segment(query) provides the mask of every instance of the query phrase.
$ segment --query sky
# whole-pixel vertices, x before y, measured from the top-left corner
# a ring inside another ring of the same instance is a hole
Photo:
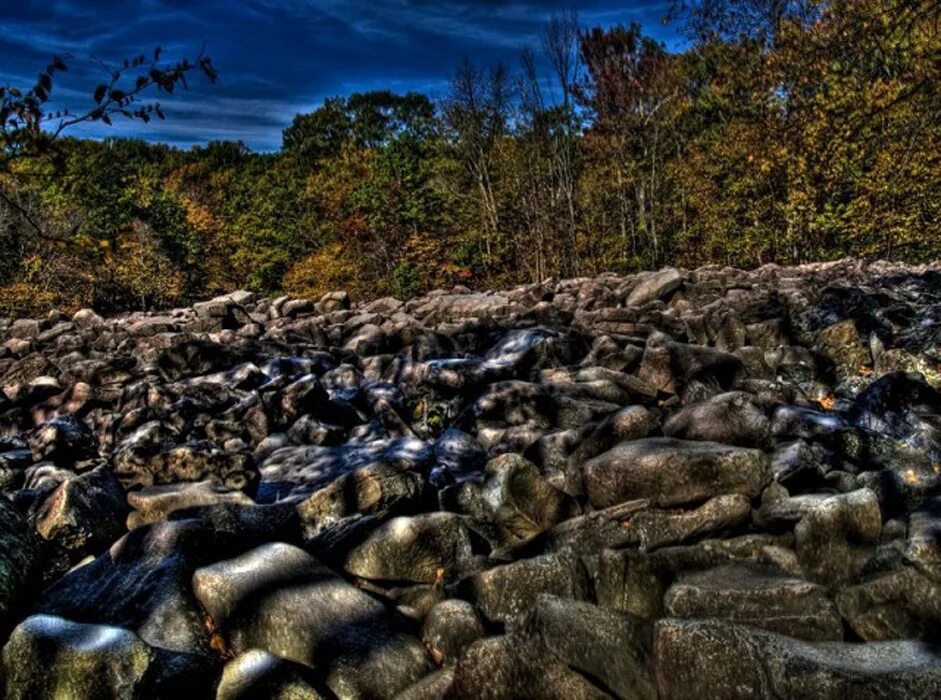
[[[78,137],[136,137],[185,147],[214,140],[240,140],[256,151],[278,150],[282,131],[296,114],[313,111],[327,97],[377,89],[405,92],[415,90],[437,97],[446,94],[448,80],[464,58],[480,66],[503,62],[512,68],[518,65],[520,52],[526,45],[538,50],[542,26],[563,7],[576,10],[583,26],[641,23],[645,32],[672,47],[677,43],[675,28],[661,22],[669,8],[670,0],[571,0],[567,2],[530,0],[482,0],[454,2],[427,0],[0,0],[0,83],[29,88],[53,55],[70,54],[69,71],[56,76],[51,103],[53,108],[88,106],[93,87],[108,76],[100,64],[112,65],[141,53],[149,55],[160,44],[167,60],[194,56],[204,49],[221,74],[215,86],[201,77],[194,78],[189,91],[160,98],[168,120],[149,124],[116,121],[112,128],[101,124],[71,132]]]

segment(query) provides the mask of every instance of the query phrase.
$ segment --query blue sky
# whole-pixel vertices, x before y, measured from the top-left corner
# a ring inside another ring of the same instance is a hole
[[[448,79],[465,56],[481,66],[501,61],[514,69],[523,46],[538,48],[542,25],[564,5],[536,0],[452,2],[426,0],[204,0],[0,0],[0,83],[29,87],[53,54],[71,53],[70,72],[58,75],[53,92],[53,107],[87,105],[88,95],[104,74],[92,56],[111,63],[162,46],[168,59],[195,55],[203,46],[220,71],[220,83],[211,86],[202,77],[194,80],[190,90],[162,100],[168,120],[149,125],[116,122],[112,128],[99,125],[74,133],[83,136],[132,136],[184,146],[220,139],[240,139],[256,150],[277,150],[282,131],[296,113],[314,110],[326,97],[373,89],[418,90],[435,97],[446,93]],[[647,33],[669,44],[675,43],[675,29],[660,22],[669,8],[669,0],[637,0],[633,2],[569,1],[563,6],[576,10],[585,26],[640,22]]]

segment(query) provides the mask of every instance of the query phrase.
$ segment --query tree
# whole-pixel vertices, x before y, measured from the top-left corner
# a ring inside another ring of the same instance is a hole
[[[592,130],[603,142],[601,157],[614,157],[613,172],[619,200],[617,207],[625,256],[639,259],[643,264],[656,267],[664,258],[661,219],[664,207],[662,199],[668,108],[679,96],[671,59],[664,47],[641,33],[639,25],[635,24],[628,28],[620,26],[607,30],[596,28],[581,35],[580,49],[587,75],[576,92],[581,104],[590,110],[593,118]]]
[[[218,74],[209,57],[201,53],[192,61],[186,58],[170,63],[161,62],[162,50],[157,46],[149,60],[144,54],[125,60],[118,67],[99,62],[107,77],[105,82],[98,84],[92,93],[89,107],[74,113],[67,109],[53,112],[48,108],[56,76],[68,70],[69,56],[55,56],[39,75],[35,84],[27,90],[8,85],[0,86],[0,173],[9,174],[14,163],[23,159],[51,156],[59,164],[62,158],[52,148],[65,132],[79,124],[101,122],[110,126],[114,118],[119,116],[148,123],[153,117],[161,120],[166,118],[159,102],[142,103],[140,98],[153,88],[171,95],[179,84],[187,88],[187,75],[195,71],[202,72],[212,83],[217,80]],[[0,199],[19,213],[40,236],[48,236],[46,232],[0,181]]]
[[[450,92],[443,108],[445,122],[450,130],[457,156],[477,189],[483,222],[483,247],[488,263],[493,259],[493,247],[500,231],[500,213],[496,195],[494,159],[496,148],[501,138],[506,134],[510,96],[507,72],[504,66],[498,64],[486,71],[474,67],[469,61],[465,61],[455,74],[450,84]]]

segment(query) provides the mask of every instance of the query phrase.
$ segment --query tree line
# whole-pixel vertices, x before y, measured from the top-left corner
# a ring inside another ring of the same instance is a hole
[[[45,157],[13,158],[23,139],[5,144],[0,183],[0,312],[9,314],[92,306],[102,311],[173,306],[240,287],[311,297],[341,287],[361,299],[391,294],[404,298],[441,285],[490,288],[532,281],[672,265],[794,263],[853,255],[922,261],[941,257],[941,33],[941,3],[934,0],[699,0],[675,3],[672,15],[688,36],[688,49],[672,52],[634,26],[585,28],[571,12],[550,20],[537,47],[524,51],[517,66],[463,64],[452,77],[447,96],[436,102],[423,94],[380,91],[328,99],[317,110],[293,118],[278,153],[254,153],[239,142],[215,142],[186,151],[139,141],[57,139]],[[152,113],[106,91],[99,101],[133,118]],[[186,81],[170,67],[155,77]]]

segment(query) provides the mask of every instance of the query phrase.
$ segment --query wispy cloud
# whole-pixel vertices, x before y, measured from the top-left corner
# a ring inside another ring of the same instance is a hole
[[[220,83],[214,86],[195,80],[190,91],[164,100],[169,119],[153,127],[134,123],[90,127],[81,133],[95,137],[115,134],[186,145],[217,139],[241,139],[255,149],[270,150],[280,146],[281,131],[296,113],[313,109],[327,96],[371,89],[420,90],[441,95],[451,74],[465,56],[479,63],[515,62],[523,45],[538,45],[539,32],[547,19],[564,5],[560,0],[484,0],[453,2],[428,0],[205,0],[22,0],[0,3],[0,83],[30,84],[52,54],[73,53],[73,69],[58,80],[53,95],[58,107],[80,105],[102,73],[89,56],[93,54],[113,61],[163,45],[171,56],[192,55],[204,45],[222,73]],[[640,0],[636,2],[582,0],[563,3],[579,12],[585,24],[609,25],[639,21],[656,37],[667,40],[675,35],[660,23],[670,0]]]

